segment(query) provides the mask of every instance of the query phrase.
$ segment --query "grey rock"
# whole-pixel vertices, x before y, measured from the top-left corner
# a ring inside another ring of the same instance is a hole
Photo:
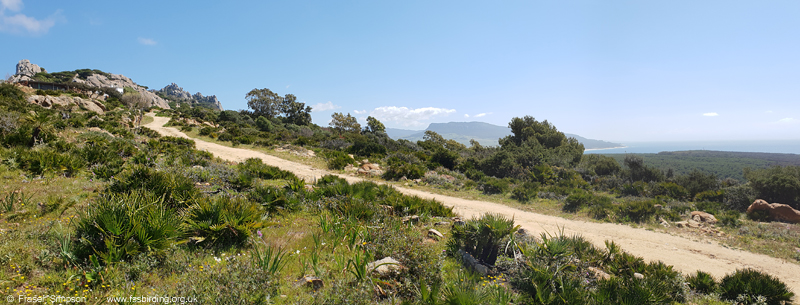
[[[477,272],[483,275],[487,275],[489,272],[489,268],[478,261],[470,254],[466,252],[459,248],[458,255],[462,257],[462,262],[468,267]]]
[[[16,66],[16,72],[15,76],[21,76],[32,77],[36,74],[42,72],[44,69],[37,65],[31,63],[28,59],[20,60]]]
[[[405,268],[400,262],[391,257],[386,257],[384,258],[367,264],[367,271],[371,271],[381,276],[386,276]]]
[[[175,98],[178,100],[188,103],[192,106],[199,105],[208,107],[219,110],[223,110],[220,102],[215,95],[205,96],[199,92],[198,92],[193,95],[186,91],[181,87],[174,83],[172,83],[159,90],[154,92],[158,93]]]
[[[642,280],[640,279],[644,279],[644,275],[640,273],[634,273],[634,278]]]

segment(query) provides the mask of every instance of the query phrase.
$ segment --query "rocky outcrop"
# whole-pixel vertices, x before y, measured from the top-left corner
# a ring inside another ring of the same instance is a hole
[[[788,205],[784,204],[776,203],[768,203],[762,199],[758,199],[748,207],[747,212],[749,214],[754,213],[758,211],[767,211],[769,214],[771,220],[788,222],[789,223],[800,223],[800,211],[797,210]]]
[[[11,77],[11,82],[17,82],[31,80],[34,75],[41,72],[47,72],[36,64],[32,64],[29,60],[25,59],[20,60],[16,66],[16,71],[15,75]]]
[[[221,104],[215,95],[205,96],[198,92],[193,95],[186,91],[174,83],[173,83],[155,92],[170,97],[174,98],[179,101],[188,103],[193,106],[195,105],[199,105],[219,110],[223,110]]]
[[[30,103],[35,104],[48,109],[56,105],[69,108],[76,106],[80,107],[86,110],[95,112],[102,115],[106,110],[105,105],[96,100],[88,99],[83,99],[79,97],[74,97],[65,95],[59,96],[35,95],[27,96],[27,101]]]
[[[120,91],[127,87],[134,90],[143,96],[147,102],[146,107],[155,106],[164,109],[170,109],[169,105],[164,99],[149,91],[144,87],[137,84],[127,77],[117,74],[105,74],[95,73],[82,78],[77,73],[70,82],[85,84],[92,87],[103,88],[116,88]],[[9,79],[14,83],[33,80],[33,77],[38,73],[47,71],[23,58],[16,66],[16,74]]]
[[[164,109],[170,109],[167,101],[132,81],[131,79],[120,74],[108,74],[108,76],[100,74],[92,74],[85,79],[75,78],[74,77],[73,82],[86,84],[91,86],[98,87],[118,88],[122,89],[127,87],[133,89],[145,98],[148,102],[147,107],[154,106]]]

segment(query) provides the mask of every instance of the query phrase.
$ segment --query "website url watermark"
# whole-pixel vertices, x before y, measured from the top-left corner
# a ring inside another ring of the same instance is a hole
[[[157,296],[127,296],[123,297],[106,297],[106,303],[143,303],[166,304],[177,304],[198,303],[197,297],[179,297]],[[28,295],[8,295],[5,300],[9,303],[37,303],[58,304],[81,303],[87,303],[87,297],[52,295],[26,296]]]
[[[128,296],[126,297],[107,297],[106,302],[111,303],[123,303],[127,302],[132,303],[146,303],[169,304],[179,304],[194,303],[198,302],[196,297],[179,297],[157,296]]]

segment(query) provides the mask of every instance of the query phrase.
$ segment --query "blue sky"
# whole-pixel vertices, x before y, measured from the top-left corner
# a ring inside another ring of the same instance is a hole
[[[423,130],[430,122],[481,121],[504,126],[514,117],[528,115],[553,123],[560,130],[594,139],[628,141],[800,139],[800,1],[288,1],[189,1],[46,1],[0,0],[0,75],[14,74],[16,61],[28,59],[51,72],[89,68],[125,75],[142,85],[160,89],[173,81],[188,91],[218,96],[225,109],[246,109],[245,93],[255,88],[268,88],[282,95],[290,93],[314,108],[313,123],[326,126],[333,111],[353,114],[363,122],[368,114],[378,118],[388,127]]]

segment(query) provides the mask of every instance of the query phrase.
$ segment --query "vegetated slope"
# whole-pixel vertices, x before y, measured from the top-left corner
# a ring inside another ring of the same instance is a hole
[[[485,213],[496,213],[514,218],[515,222],[535,235],[542,233],[556,234],[561,231],[568,235],[578,234],[602,248],[605,241],[612,240],[630,253],[654,261],[659,260],[687,274],[693,273],[697,270],[705,271],[718,278],[742,268],[753,268],[775,276],[783,281],[794,291],[800,291],[800,265],[763,255],[727,248],[716,243],[690,240],[685,238],[631,227],[626,225],[577,221],[523,211],[504,205],[490,202],[471,200],[435,194],[413,189],[396,187],[403,194],[417,196],[428,199],[434,199],[454,208],[454,211],[464,217],[480,216]],[[198,150],[206,150],[223,159],[234,161],[240,161],[250,158],[260,158],[266,163],[294,173],[310,182],[332,173],[251,150],[234,148],[194,139]],[[145,126],[164,135],[186,137],[186,135],[174,128],[162,127],[171,119],[164,117],[154,117],[154,121]],[[363,180],[356,177],[340,175],[350,183]]]
[[[451,139],[468,146],[470,145],[470,140],[474,140],[485,146],[498,146],[498,139],[511,135],[512,133],[510,128],[482,122],[450,122],[448,123],[431,123],[426,130],[434,131],[446,139]],[[594,149],[620,147],[622,145],[618,143],[614,143],[598,140],[588,139],[577,135],[565,133],[566,137],[573,137],[583,144],[586,149]],[[386,130],[390,137],[404,139],[415,142],[423,139],[425,130],[421,131],[414,131],[398,129],[394,129],[390,131]]]
[[[742,152],[694,150],[690,151],[662,152],[655,154],[635,154],[644,158],[645,163],[666,172],[671,168],[675,176],[688,174],[694,170],[715,174],[719,179],[731,178],[744,181],[742,168],[766,168],[772,166],[800,165],[800,155],[792,154]],[[626,154],[605,154],[614,158],[622,165]]]

